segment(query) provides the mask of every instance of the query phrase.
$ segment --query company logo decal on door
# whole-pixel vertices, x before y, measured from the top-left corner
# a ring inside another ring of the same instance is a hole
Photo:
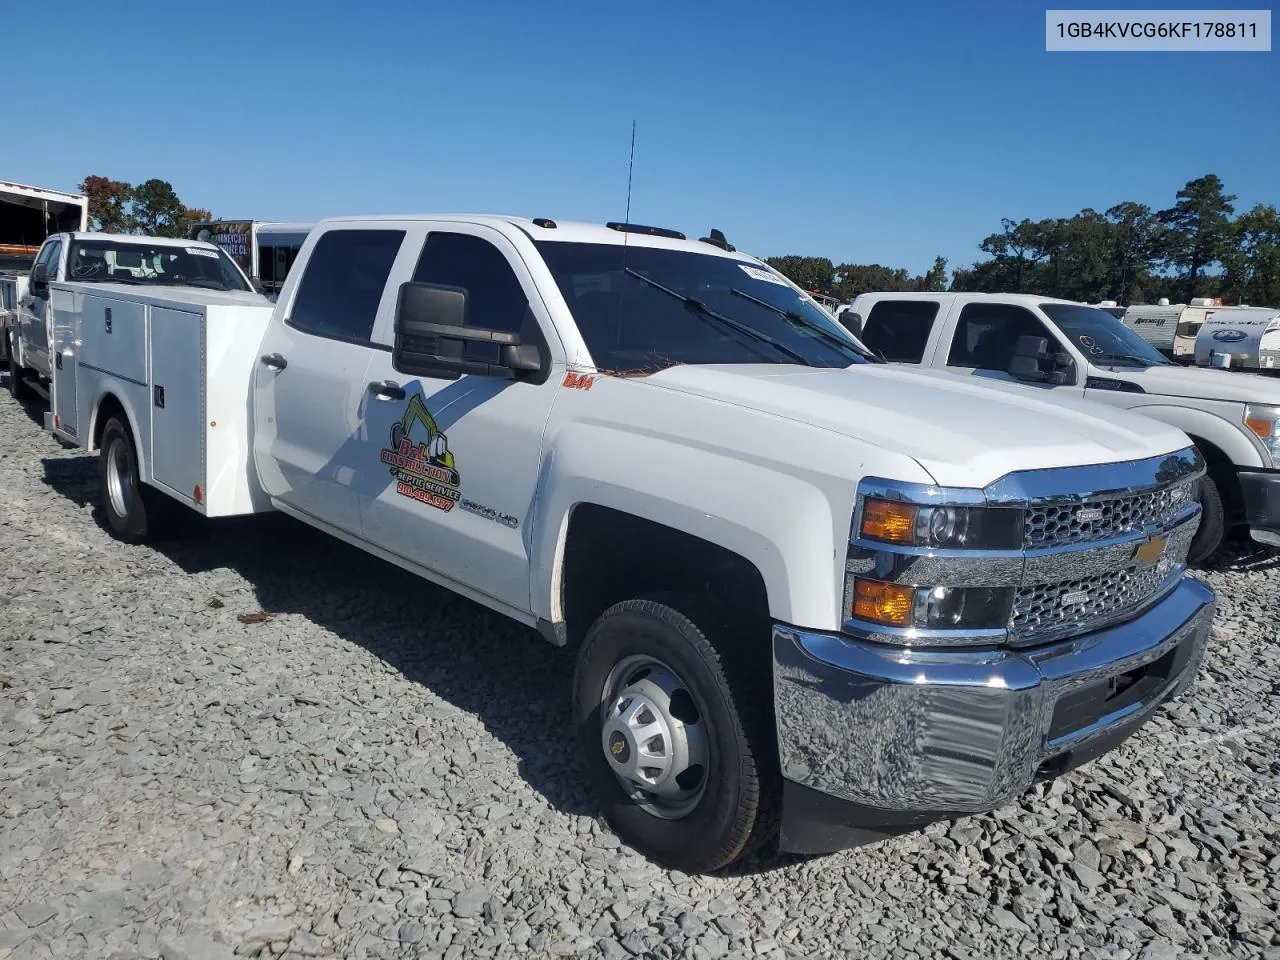
[[[449,449],[446,435],[441,432],[421,397],[416,395],[410,399],[402,418],[391,426],[389,446],[382,449],[380,458],[396,479],[396,493],[447,512],[460,500],[460,476],[456,468],[453,455]],[[421,426],[426,432],[425,440],[414,443],[412,435],[414,426]]]

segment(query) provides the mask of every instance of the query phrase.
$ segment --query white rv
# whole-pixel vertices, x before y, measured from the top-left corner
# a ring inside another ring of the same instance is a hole
[[[1196,337],[1203,322],[1223,306],[1221,300],[1214,298],[1192,298],[1189,304],[1170,304],[1166,297],[1153,304],[1130,305],[1120,317],[1121,321],[1155,349],[1175,362],[1189,364],[1193,362],[1196,350]]]
[[[1203,323],[1196,337],[1194,358],[1196,365],[1243,370],[1280,376],[1280,308],[1235,307],[1221,309]]]

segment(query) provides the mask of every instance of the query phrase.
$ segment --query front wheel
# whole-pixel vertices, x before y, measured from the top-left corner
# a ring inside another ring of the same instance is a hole
[[[1214,555],[1222,545],[1226,536],[1225,510],[1220,491],[1213,479],[1206,474],[1202,479],[1200,500],[1202,511],[1200,524],[1189,548],[1188,561],[1190,565],[1201,565]]]
[[[609,608],[593,623],[579,653],[574,681],[574,718],[591,785],[611,828],[628,844],[659,864],[693,874],[721,869],[773,838],[780,801],[780,785],[772,759],[767,695],[759,695],[747,670],[728,663],[712,639],[725,643],[749,638],[726,636],[726,618],[712,605],[695,596],[667,595],[621,602]]]

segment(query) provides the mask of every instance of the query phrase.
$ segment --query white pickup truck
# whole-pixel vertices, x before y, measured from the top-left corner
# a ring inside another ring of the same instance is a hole
[[[1207,477],[1201,486],[1202,520],[1190,554],[1192,564],[1204,563],[1220,549],[1231,526],[1248,526],[1254,541],[1280,547],[1280,380],[1257,374],[1189,367],[1173,363],[1107,311],[1076,302],[1022,294],[872,292],[859,295],[841,321],[869,347],[891,362],[924,366],[990,380],[1022,384],[1015,390],[1031,399],[1041,390],[1049,402],[1081,397],[1126,409],[1176,427],[1188,434],[1207,463]]]
[[[721,868],[761,846],[820,853],[1011,802],[1030,787],[1111,749],[1192,682],[1210,635],[1216,596],[1186,571],[1185,555],[1198,523],[1202,460],[1181,431],[1099,405],[1030,397],[1015,405],[995,386],[876,361],[807,295],[757,258],[660,228],[486,216],[418,215],[322,220],[310,231],[272,311],[190,291],[185,302],[135,289],[64,285],[77,320],[57,336],[77,380],[73,435],[48,420],[59,437],[100,453],[103,515],[112,532],[130,542],[160,535],[155,522],[175,503],[210,516],[275,509],[500,612],[577,651],[570,721],[603,813],[620,837],[658,862],[693,873]],[[127,315],[133,349],[119,347],[120,317]]]
[[[248,302],[267,303],[224,251],[210,243],[187,240],[79,231],[52,234],[43,242],[32,265],[26,288],[17,301],[16,317],[6,324],[6,356],[9,366],[9,390],[16,399],[26,399],[36,392],[47,399],[57,360],[51,345],[58,307],[50,293],[50,284],[70,280],[87,283],[111,283],[149,288],[170,287],[217,290],[243,296]]]

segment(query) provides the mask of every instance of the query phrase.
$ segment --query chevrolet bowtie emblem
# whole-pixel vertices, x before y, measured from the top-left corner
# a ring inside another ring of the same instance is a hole
[[[1144,566],[1150,566],[1159,561],[1163,554],[1167,543],[1167,538],[1163,536],[1153,536],[1136,548],[1133,558],[1140,564]]]

